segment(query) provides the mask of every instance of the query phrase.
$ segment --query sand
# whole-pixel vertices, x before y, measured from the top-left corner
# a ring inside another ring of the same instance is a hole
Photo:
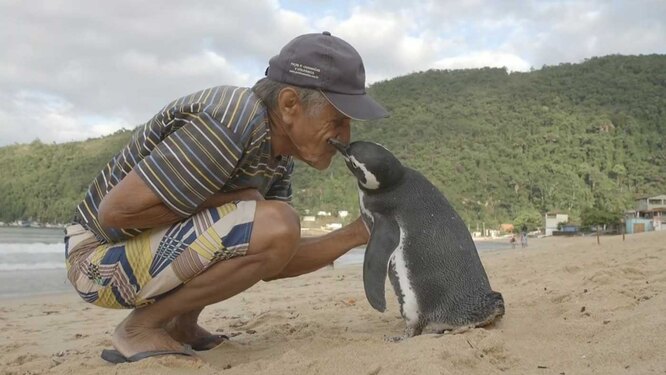
[[[340,374],[666,374],[666,235],[666,231],[626,236],[602,237],[598,246],[594,237],[550,238],[530,241],[529,248],[484,252],[481,256],[494,289],[503,293],[506,304],[506,316],[491,328],[473,329],[461,334],[426,334],[397,343],[385,342],[385,336],[401,335],[404,327],[392,290],[388,289],[389,311],[382,314],[372,309],[364,298],[360,266],[321,270],[298,278],[259,284],[239,296],[207,308],[202,315],[203,325],[211,330],[234,335],[233,340],[201,355],[196,361],[173,357],[155,358],[132,364],[110,365],[99,358],[100,350],[110,347],[110,333],[127,312],[99,308],[83,303],[74,293],[0,301],[0,373],[5,374],[254,374]]]

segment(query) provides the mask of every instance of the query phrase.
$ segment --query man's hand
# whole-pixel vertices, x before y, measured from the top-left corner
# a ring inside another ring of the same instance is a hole
[[[207,208],[218,207],[230,202],[237,201],[251,201],[249,200],[260,201],[265,199],[258,190],[254,188],[246,188],[238,190],[229,192],[220,192],[216,193],[205,201],[199,206],[199,209]]]
[[[365,244],[369,241],[370,235],[368,229],[363,221],[362,217],[359,216],[355,221],[348,225],[354,230],[355,236],[361,243]]]
[[[241,198],[236,200],[244,200],[248,201],[252,200],[257,201],[266,200],[263,196],[257,189],[253,188],[245,188],[247,189],[242,189],[235,192],[236,193],[237,193],[240,197]]]

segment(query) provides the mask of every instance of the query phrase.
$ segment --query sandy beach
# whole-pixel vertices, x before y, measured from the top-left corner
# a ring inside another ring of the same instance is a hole
[[[506,304],[506,316],[492,327],[469,330],[461,334],[426,334],[397,343],[386,342],[383,338],[402,334],[404,327],[393,292],[387,282],[388,311],[383,314],[372,309],[364,298],[360,265],[324,269],[299,278],[262,283],[231,299],[207,308],[202,315],[202,325],[211,330],[235,336],[231,340],[208,352],[200,352],[198,361],[175,357],[152,358],[133,364],[111,365],[99,358],[100,350],[111,347],[110,333],[128,311],[106,310],[84,303],[74,293],[0,300],[0,374],[7,374],[268,374],[369,374],[666,374],[666,231],[626,236],[602,237],[600,246],[593,237],[531,239],[529,248],[482,252],[481,257],[494,289],[503,293]]]

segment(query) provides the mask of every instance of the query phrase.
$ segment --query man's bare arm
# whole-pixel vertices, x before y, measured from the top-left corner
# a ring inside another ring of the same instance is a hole
[[[174,223],[184,218],[170,209],[146,184],[135,171],[130,171],[101,201],[98,212],[99,221],[103,227],[124,228],[152,228]],[[237,200],[256,200],[263,199],[256,189],[244,189],[228,193],[216,193],[200,205],[199,209],[214,207]]]
[[[314,271],[327,265],[353,248],[367,243],[369,238],[369,234],[360,217],[356,221],[340,229],[319,237],[308,237],[300,239],[299,247],[295,255],[279,275],[272,279],[284,278],[297,276]]]

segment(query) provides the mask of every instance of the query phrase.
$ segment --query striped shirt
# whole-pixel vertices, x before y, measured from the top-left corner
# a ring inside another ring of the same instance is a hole
[[[148,122],[136,129],[127,145],[108,163],[91,184],[84,199],[78,206],[75,221],[94,233],[102,243],[121,241],[135,236],[142,232],[141,228],[126,229],[102,228],[98,220],[98,207],[104,196],[133,169],[158,197],[173,211],[184,217],[194,214],[202,203],[216,192],[225,192],[246,188],[255,188],[267,199],[290,201],[292,192],[290,179],[294,166],[292,157],[275,158],[271,156],[270,127],[266,108],[250,89],[228,86],[220,86],[200,91],[176,100],[166,106]]]

